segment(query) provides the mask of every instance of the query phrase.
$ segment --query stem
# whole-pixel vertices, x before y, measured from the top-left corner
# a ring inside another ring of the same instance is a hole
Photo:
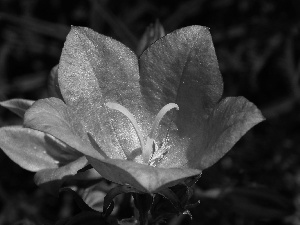
[[[153,199],[151,195],[149,194],[143,194],[133,193],[134,202],[135,206],[139,213],[139,218],[140,225],[148,225],[149,223],[149,218],[148,213],[151,207]]]

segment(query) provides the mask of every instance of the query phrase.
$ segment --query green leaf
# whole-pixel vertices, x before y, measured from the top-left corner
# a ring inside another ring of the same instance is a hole
[[[89,162],[102,176],[111,181],[123,185],[129,185],[144,193],[154,193],[160,190],[168,187],[173,186],[183,181],[185,178],[193,176],[201,173],[201,171],[196,169],[182,168],[164,168],[154,167],[143,164],[135,163],[137,162],[115,159],[106,159],[102,161],[87,156]]]
[[[103,151],[111,158],[125,158],[124,152],[130,152],[135,149],[140,147],[138,139],[133,128],[127,118],[117,112],[108,111],[104,104],[107,102],[117,102],[130,110],[135,116],[141,126],[146,126],[147,122],[146,113],[143,112],[143,104],[140,91],[139,82],[138,61],[134,53],[128,48],[119,42],[110,38],[97,33],[90,29],[79,27],[72,27],[64,46],[59,64],[58,73],[58,77],[60,89],[66,104],[70,106],[74,112],[82,121],[85,131],[90,133]]]
[[[146,50],[143,53],[140,58],[140,73],[141,79],[140,81],[142,93],[147,103],[148,109],[153,112],[158,112],[162,107],[168,103],[175,103],[180,107],[177,113],[176,124],[181,134],[191,134],[201,125],[202,121],[207,115],[209,111],[220,99],[223,91],[223,83],[213,45],[212,39],[210,34],[208,28],[199,26],[190,26],[175,31],[163,37],[157,41]],[[169,120],[172,120],[172,114],[169,114]]]
[[[60,99],[63,100],[63,98],[59,88],[58,79],[58,65],[57,65],[53,67],[48,77],[47,84],[47,89],[49,97],[55,97]]]
[[[0,102],[0,104],[1,106],[6,108],[8,109],[20,117],[23,118],[26,110],[28,110],[30,106],[35,102],[31,100],[21,99],[11,99],[6,101]]]
[[[198,136],[196,135],[189,147],[187,153],[188,164],[193,168],[206,169],[215,163],[226,154],[243,135],[254,126],[265,119],[255,105],[243,97],[229,97],[222,100],[214,109],[203,127],[199,129]]]
[[[24,126],[27,127],[38,130],[48,133],[61,140],[71,147],[69,152],[79,157],[81,153],[90,155],[96,157],[102,157],[91,145],[88,140],[88,138],[83,129],[84,129],[79,119],[75,113],[61,100],[56,98],[47,98],[36,101],[30,109],[26,112],[24,120]]]
[[[15,126],[17,127],[4,127],[0,128],[0,147],[5,153],[8,157],[20,166],[25,169],[33,172],[51,168],[57,168],[59,163],[55,158],[51,156],[51,151],[57,151],[57,149],[53,149],[53,146],[49,144],[45,139],[46,134],[42,132],[26,128]]]

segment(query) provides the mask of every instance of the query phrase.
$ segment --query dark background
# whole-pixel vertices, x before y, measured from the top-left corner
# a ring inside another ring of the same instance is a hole
[[[169,224],[220,224],[224,225],[263,224],[300,224],[300,90],[300,37],[299,33],[300,23],[300,0],[212,0],[166,1],[134,0],[127,1],[107,0],[0,0],[0,100],[15,98],[37,99],[47,97],[46,80],[51,68],[58,63],[63,43],[71,25],[90,27],[98,32],[115,38],[135,50],[139,40],[148,25],[159,19],[167,32],[189,25],[202,25],[210,28],[225,86],[225,96],[244,96],[257,105],[262,111],[267,120],[247,133],[226,156],[215,165],[204,172],[202,178],[198,181],[193,200],[201,199],[201,204],[192,210],[193,220],[189,220],[187,216],[181,216],[173,219]],[[28,224],[49,224],[58,219],[72,215],[76,210],[74,203],[69,195],[62,195],[60,199],[51,196],[33,184],[33,174],[22,169],[11,161],[1,152],[0,157],[0,224],[9,224],[17,222]],[[7,110],[0,108],[0,126],[18,124],[23,122]],[[121,211],[118,216],[127,214]]]

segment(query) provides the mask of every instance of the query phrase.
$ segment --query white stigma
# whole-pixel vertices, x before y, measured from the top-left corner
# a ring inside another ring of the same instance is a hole
[[[158,158],[156,157],[152,158],[154,154],[159,148],[156,141],[155,141],[158,135],[158,131],[160,124],[161,121],[166,113],[175,108],[175,109],[179,110],[179,106],[178,105],[174,103],[170,103],[164,106],[159,112],[155,118],[150,132],[148,136],[145,144],[143,140],[143,136],[137,122],[132,113],[131,113],[123,106],[117,103],[115,103],[109,102],[105,104],[108,108],[116,110],[120,112],[127,117],[133,126],[139,139],[141,147],[142,153],[143,163],[153,165],[153,160]],[[165,141],[163,141],[161,148],[167,148]],[[164,156],[166,152],[163,152],[161,156],[162,157]]]
[[[170,104],[165,105],[159,112],[155,118],[150,133],[147,138],[145,149],[143,152],[143,159],[144,163],[149,163],[150,158],[157,149],[157,145],[155,141],[157,137],[158,133],[157,131],[158,131],[160,123],[164,116],[167,112],[174,108],[178,110],[179,110],[179,108],[177,104],[173,103],[168,103]]]

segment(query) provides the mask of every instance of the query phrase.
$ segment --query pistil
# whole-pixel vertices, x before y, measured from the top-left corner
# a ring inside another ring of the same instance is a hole
[[[132,113],[130,113],[128,109],[121,105],[117,103],[108,102],[106,105],[108,108],[116,110],[120,112],[127,117],[133,126],[139,139],[141,147],[142,153],[142,157],[143,161],[145,164],[154,165],[152,161],[152,157],[156,151],[158,151],[159,148],[156,141],[158,135],[158,131],[160,124],[160,123],[164,116],[168,112],[172,109],[176,109],[179,110],[179,109],[178,105],[174,103],[170,103],[164,106],[159,112],[156,116],[149,134],[147,137],[146,144],[144,142],[142,133],[139,127],[137,122]],[[161,148],[165,148],[167,149],[165,141],[164,141],[161,147]],[[163,157],[167,151],[163,151],[162,153]]]
[[[146,144],[145,151],[143,151],[143,161],[148,164],[151,156],[155,153],[154,152],[158,150],[157,147],[157,145],[155,141],[157,137],[160,123],[164,116],[167,112],[174,108],[178,110],[179,110],[179,108],[177,104],[173,103],[168,103],[170,104],[165,105],[159,112],[155,118],[154,122],[151,129],[150,133],[147,138]]]

